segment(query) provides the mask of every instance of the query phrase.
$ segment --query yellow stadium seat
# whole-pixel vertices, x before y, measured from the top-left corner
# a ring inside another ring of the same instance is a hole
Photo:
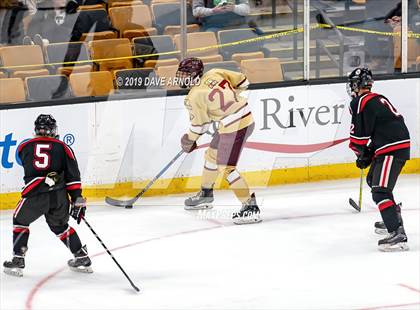
[[[223,57],[219,53],[218,47],[216,46],[218,43],[215,34],[212,32],[196,32],[192,33],[187,33],[187,47],[188,51],[187,53],[188,57],[197,57],[201,59],[204,63],[213,62],[223,61]],[[177,50],[181,50],[180,34],[174,36],[174,42]]]
[[[172,59],[166,59],[150,60],[146,60],[143,67],[156,68],[160,66],[174,66],[174,65],[178,66],[179,62],[179,60],[175,58],[170,58]]]
[[[115,3],[114,1],[112,6],[113,8],[117,7],[128,6],[138,5],[142,5],[144,3],[141,1],[116,1]]]
[[[120,37],[131,39],[135,37],[155,35],[157,34],[157,29],[153,27],[152,19],[149,7],[146,5],[135,5],[131,6],[113,7],[109,9],[109,13],[110,17],[113,27],[117,29],[120,33]]]
[[[25,89],[24,84],[22,79],[18,78],[4,78],[0,80],[0,104],[12,103],[16,103],[25,101],[26,99]]]
[[[43,55],[41,47],[37,45],[23,45],[19,46],[14,46],[0,47],[0,60],[4,67],[10,67],[17,66],[14,68],[7,68],[8,71],[10,71],[10,77],[17,77],[24,78],[29,76],[44,75],[48,75],[49,71],[45,68]]]
[[[91,59],[94,60],[96,65],[97,65],[100,71],[111,71],[119,69],[127,69],[133,67],[132,58],[124,58],[133,56],[132,50],[132,46],[130,42],[127,38],[122,38],[120,39],[98,40],[89,42],[89,46],[91,55]],[[111,59],[114,58],[118,58],[114,60],[100,61],[96,61],[95,60],[106,59]],[[124,59],[117,59],[121,57]]]
[[[93,96],[106,96],[111,94],[114,92],[114,88],[112,74],[108,71],[96,71],[98,72],[79,73],[75,73],[70,75],[70,83],[74,96],[78,97]]]
[[[160,66],[155,69],[155,72],[157,76],[161,78],[165,78],[165,87],[167,90],[171,90],[180,89],[176,82],[175,84],[176,78],[176,74],[178,67],[177,65],[173,65],[171,66]]]
[[[81,11],[94,10],[103,9],[106,7],[102,4],[95,4],[93,5],[82,5],[78,7],[78,10]]]
[[[282,71],[281,64],[278,58],[264,58],[262,59],[255,59],[243,60],[241,63],[241,70],[247,77],[250,83],[259,83],[278,82],[284,80]]]
[[[90,41],[99,40],[114,39],[118,38],[118,36],[117,32],[111,31],[103,31],[101,32],[95,32],[87,33],[83,33],[80,39],[80,41],[86,41],[86,42]]]
[[[142,0],[108,0],[108,8],[116,7],[121,6],[144,4]]]

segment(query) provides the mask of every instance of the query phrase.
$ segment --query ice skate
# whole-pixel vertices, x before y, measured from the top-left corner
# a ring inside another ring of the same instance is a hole
[[[184,203],[185,204],[184,209],[189,211],[192,210],[205,210],[213,208],[213,205],[211,204],[214,200],[213,193],[213,189],[210,189],[202,188],[197,194],[193,196],[186,199]]]
[[[25,266],[25,264],[24,257],[20,256],[14,256],[11,261],[5,261],[3,264],[5,273],[12,276],[21,277],[23,276],[23,270]]]
[[[409,248],[407,244],[407,236],[404,230],[404,226],[399,226],[396,231],[389,233],[389,235],[385,238],[378,241],[378,247],[380,251],[387,252],[401,251],[405,251],[409,250]]]
[[[244,224],[249,224],[258,223],[262,221],[261,217],[260,216],[260,210],[258,206],[256,200],[255,195],[253,192],[250,199],[244,203],[240,211],[234,214],[232,218],[234,223],[239,225]]]
[[[92,273],[93,271],[91,265],[91,261],[88,255],[87,249],[85,245],[79,251],[74,254],[75,258],[68,261],[68,265],[72,271],[87,273]]]

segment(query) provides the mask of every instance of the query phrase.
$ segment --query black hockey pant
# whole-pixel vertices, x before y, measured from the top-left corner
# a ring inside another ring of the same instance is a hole
[[[396,184],[399,175],[406,161],[391,155],[382,155],[375,158],[373,161],[367,176],[367,184],[371,187],[372,197],[380,212],[388,232],[396,231],[396,230],[400,225],[396,205],[393,194],[393,190]]]
[[[68,225],[69,217],[69,199],[66,189],[46,193],[42,193],[35,196],[21,199],[17,205],[13,215],[13,247],[14,255],[23,257],[28,247],[29,229],[29,225],[43,215],[44,215],[47,223],[51,231],[55,233],[58,238],[69,248],[72,253],[79,251],[82,247],[81,242],[75,230]]]

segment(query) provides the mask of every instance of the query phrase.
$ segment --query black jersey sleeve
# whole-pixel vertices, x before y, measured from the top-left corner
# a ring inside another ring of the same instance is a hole
[[[78,165],[77,160],[72,149],[67,146],[63,146],[66,148],[65,165],[65,179],[66,187],[67,191],[71,198],[72,202],[76,201],[77,198],[82,196],[82,190],[80,173]]]
[[[352,115],[352,120],[350,132],[350,143],[349,147],[359,156],[362,152],[366,152],[367,147],[373,133],[377,119],[376,115],[375,108],[372,104],[366,104],[372,99],[378,95],[373,93],[369,93],[353,99],[350,105],[350,111]]]

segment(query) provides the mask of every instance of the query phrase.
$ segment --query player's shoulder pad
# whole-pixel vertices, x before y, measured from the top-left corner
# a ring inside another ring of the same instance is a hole
[[[61,146],[69,158],[74,160],[75,156],[73,150],[66,144],[62,141],[58,139],[50,137],[35,137],[26,141],[25,141],[19,145],[18,149],[18,153],[19,153],[28,145],[32,143],[38,143],[36,142],[42,143],[42,142],[51,144],[55,144]]]
[[[362,111],[366,108],[367,104],[373,101],[377,101],[380,95],[376,93],[368,92],[370,93],[363,94],[363,95],[356,98],[357,100],[358,98],[357,107],[357,112],[358,114],[364,112]]]

